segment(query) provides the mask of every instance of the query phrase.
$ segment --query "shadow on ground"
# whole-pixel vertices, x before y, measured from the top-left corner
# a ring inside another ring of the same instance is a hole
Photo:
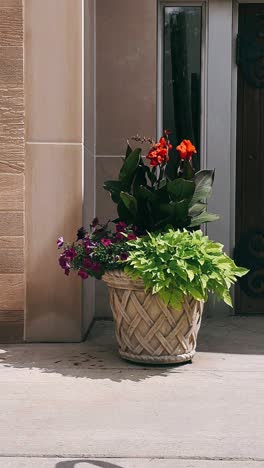
[[[44,373],[51,373],[74,377],[101,380],[108,379],[117,383],[125,380],[139,382],[155,376],[161,376],[165,378],[173,369],[174,373],[193,368],[189,364],[174,366],[151,366],[131,364],[120,359],[117,352],[117,346],[112,322],[98,321],[94,326],[86,342],[74,344],[36,344],[0,345],[0,366],[6,368],[37,369]],[[201,353],[215,353],[249,355],[264,355],[264,342],[263,338],[264,326],[264,317],[226,317],[222,320],[210,319],[205,319],[200,332],[197,351]]]
[[[264,355],[264,317],[260,316],[245,317],[239,316],[230,316],[222,319],[207,319],[204,321],[200,331],[197,348],[197,352],[223,353],[227,354]]]
[[[79,460],[75,460],[58,462],[55,467],[56,468],[76,468],[82,464],[86,463],[86,466],[96,467],[103,468],[122,468],[122,466],[118,465],[108,462],[96,460]]]

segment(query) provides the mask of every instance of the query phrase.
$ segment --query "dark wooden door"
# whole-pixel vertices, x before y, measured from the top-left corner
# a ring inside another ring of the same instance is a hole
[[[235,256],[238,263],[251,269],[250,273],[241,280],[236,290],[236,313],[243,314],[264,314],[264,4],[240,4],[239,9],[239,28],[237,57],[238,67],[237,143],[236,184],[236,243]]]

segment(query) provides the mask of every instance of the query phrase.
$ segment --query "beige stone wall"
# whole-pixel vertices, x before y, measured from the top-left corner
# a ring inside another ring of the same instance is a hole
[[[105,221],[116,216],[115,208],[109,196],[102,188],[103,181],[109,179],[116,178],[121,164],[121,158],[124,154],[127,138],[137,133],[156,137],[156,96],[157,88],[156,84],[157,64],[157,0],[96,0],[96,136],[96,211],[101,221]],[[107,291],[104,284],[97,282],[96,287],[96,316],[101,317],[111,316],[109,308]]]
[[[25,335],[26,341],[78,341],[82,338],[84,330],[81,303],[81,281],[77,276],[65,277],[58,266],[58,252],[56,246],[56,238],[62,234],[68,241],[75,238],[76,230],[82,223],[83,189],[83,155],[84,151],[83,122],[83,0],[25,0],[25,84],[26,106],[26,298],[26,314]]]
[[[23,9],[22,0],[0,0],[0,292],[0,316],[1,328],[0,339],[11,331],[9,325],[14,324],[19,326],[20,333],[22,336],[24,300],[24,100],[23,77]]]
[[[24,308],[24,264],[26,270],[25,337],[26,341],[79,341],[92,321],[94,305],[94,282],[88,281],[83,289],[79,277],[65,278],[58,267],[57,260],[56,238],[62,234],[67,239],[74,238],[77,226],[87,225],[96,212],[103,221],[116,214],[107,193],[102,190],[102,184],[105,179],[116,177],[120,166],[126,138],[136,133],[155,135],[156,127],[156,0],[28,0],[24,1],[24,51],[25,65],[24,76],[26,131],[25,170],[26,176],[24,193],[24,107],[23,84],[23,15],[22,0],[0,0],[0,194],[0,319],[12,310],[14,321]],[[96,305],[97,317],[110,315],[106,289],[102,283],[96,283]],[[25,264],[24,259],[24,197],[26,218]]]

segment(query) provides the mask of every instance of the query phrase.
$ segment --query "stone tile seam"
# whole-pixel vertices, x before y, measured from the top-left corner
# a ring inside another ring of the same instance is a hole
[[[25,143],[28,145],[55,145],[72,146],[83,146],[83,142],[61,142],[43,141],[26,141]]]
[[[217,457],[195,456],[170,456],[172,457],[154,456],[149,455],[143,456],[117,456],[105,455],[105,454],[101,456],[92,454],[66,454],[60,455],[56,454],[50,455],[46,455],[42,454],[38,455],[32,454],[21,454],[0,454],[0,459],[11,458],[48,459],[72,459],[77,458],[86,460],[93,459],[98,460],[102,459],[131,460],[168,460],[191,461],[214,461],[233,462],[231,461],[240,462],[263,462],[264,458],[260,457]]]

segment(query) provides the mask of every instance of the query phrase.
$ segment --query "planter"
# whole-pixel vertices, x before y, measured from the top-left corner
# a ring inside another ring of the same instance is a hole
[[[132,361],[153,364],[167,364],[191,361],[195,354],[197,337],[201,322],[203,307],[203,303],[186,296],[181,311],[167,306],[161,301],[158,295],[153,295],[144,291],[144,286],[141,280],[134,281],[122,271],[115,270],[105,274],[103,278],[109,289],[111,307],[115,323],[116,337],[118,342],[120,357]]]

